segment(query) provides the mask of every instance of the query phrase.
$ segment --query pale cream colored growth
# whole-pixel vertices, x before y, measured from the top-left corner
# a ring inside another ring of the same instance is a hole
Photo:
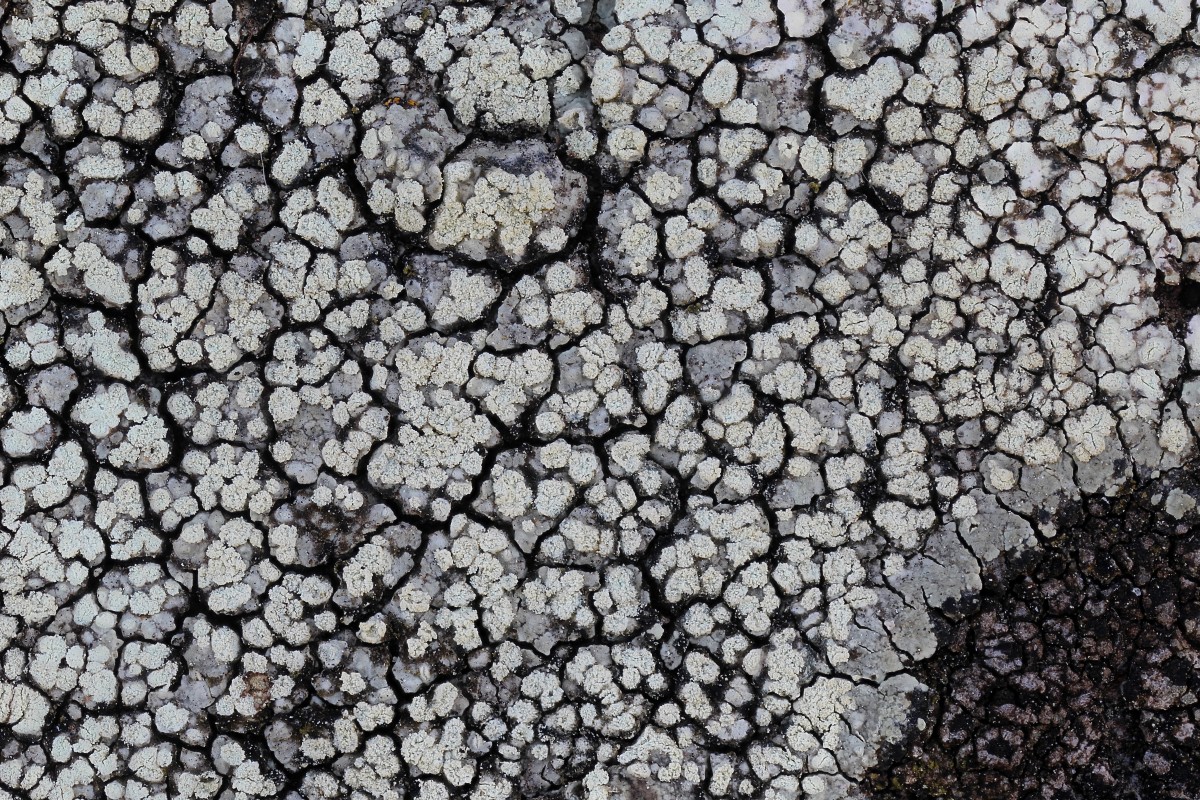
[[[216,195],[204,206],[193,211],[191,217],[192,224],[198,229],[212,234],[214,244],[221,249],[231,251],[237,248],[242,228],[242,220],[237,212],[222,195]]]
[[[1028,70],[1017,62],[1018,52],[1012,44],[1007,42],[997,46],[990,46],[972,54],[968,61],[967,98],[968,106],[986,119],[992,119],[1000,115],[1008,104],[1016,98],[1024,86]]]
[[[703,97],[709,104],[719,108],[731,102],[736,95],[738,75],[736,66],[731,62],[723,60],[716,63],[711,69],[702,84],[701,91]]]
[[[14,258],[5,258],[0,263],[0,313],[34,302],[40,297],[45,288],[42,278],[24,261]]]
[[[46,266],[48,273],[66,278],[70,269],[78,270],[83,276],[83,284],[86,289],[104,299],[110,305],[118,306],[130,303],[132,296],[128,281],[121,266],[108,259],[98,246],[90,242],[83,242],[73,250],[59,250]]]
[[[876,62],[865,72],[852,78],[832,76],[824,81],[825,101],[833,108],[845,111],[861,121],[877,121],[882,116],[884,102],[903,88],[904,79],[897,61],[891,57],[885,57]]]
[[[490,28],[469,42],[464,51],[465,57],[453,62],[447,70],[447,97],[453,103],[457,117],[467,124],[476,124],[477,118],[484,128],[501,129],[514,125],[526,125],[539,129],[545,129],[550,123],[551,108],[545,79],[567,65],[570,59],[564,51],[531,44],[522,53],[502,29]],[[522,66],[530,69],[539,79],[532,81]]]
[[[1010,297],[1019,300],[1039,298],[1044,290],[1047,273],[1045,266],[1037,261],[1027,251],[1019,249],[1008,243],[1004,243],[995,248],[991,255],[989,267],[989,277],[998,283],[1004,293]]]
[[[610,133],[608,139],[608,148],[611,155],[619,161],[630,163],[640,160],[644,154],[647,143],[647,136],[641,129],[633,125],[624,125],[617,128]]]
[[[1064,424],[1067,436],[1072,445],[1071,451],[1077,461],[1084,463],[1104,452],[1113,440],[1117,422],[1112,413],[1105,406],[1091,405],[1086,408],[1082,414],[1068,418]]]
[[[495,240],[510,260],[524,260],[536,227],[556,206],[554,189],[544,173],[536,172],[531,175],[515,175],[497,167],[490,168],[473,182],[471,195],[462,201],[454,190],[471,177],[471,166],[461,161],[448,165],[445,171],[448,188],[447,195],[435,219],[429,243],[437,249],[458,248],[473,258],[482,259],[489,243]]]
[[[127,381],[134,381],[139,377],[140,366],[137,358],[120,344],[118,334],[109,328],[103,314],[94,311],[87,317],[87,328],[78,335],[66,334],[63,342],[76,359],[89,358],[98,369],[107,376]]]
[[[320,78],[305,88],[300,114],[300,122],[306,126],[327,127],[347,119],[349,109],[345,101],[338,92],[331,87],[324,78]]]
[[[36,736],[41,734],[44,728],[45,720],[50,708],[45,698],[35,690],[22,684],[5,683],[0,683],[0,723],[11,727],[14,733],[23,736]]]
[[[132,469],[149,469],[159,467],[165,464],[170,453],[170,446],[167,440],[167,429],[161,417],[153,414],[133,424],[126,433],[124,441],[108,453],[108,462],[117,468]]]

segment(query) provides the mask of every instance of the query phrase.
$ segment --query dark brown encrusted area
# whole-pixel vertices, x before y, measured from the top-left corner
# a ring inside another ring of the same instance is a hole
[[[1040,551],[992,565],[966,622],[947,626],[937,655],[916,672],[931,687],[925,725],[907,751],[891,754],[889,766],[871,776],[875,800],[924,800],[928,798],[969,798],[973,800],[1189,800],[1200,796],[1200,537],[1194,512],[1178,519],[1163,510],[1165,492],[1155,486],[1070,510],[1058,536]]]
[[[0,800],[864,800],[864,778],[888,754],[878,791],[925,797],[1193,798],[1193,561],[1187,519],[1200,495],[1177,477],[1200,457],[1200,0],[0,0]],[[1127,493],[1147,477],[1163,487]]]

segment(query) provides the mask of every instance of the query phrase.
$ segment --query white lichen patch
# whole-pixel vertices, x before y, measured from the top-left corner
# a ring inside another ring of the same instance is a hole
[[[373,0],[33,0],[0,9],[0,793],[32,799],[385,800],[678,797],[843,800],[864,796],[870,771],[927,723],[919,675],[994,567],[1060,536],[1062,515],[1135,496],[1164,509],[1184,532],[1200,507],[1194,464],[1200,415],[1199,61],[1195,11],[1181,1],[1055,4],[726,0],[550,0],[487,5]]]
[[[580,225],[580,214],[586,201],[586,180],[582,175],[567,168],[539,142],[531,141],[504,147],[477,145],[462,152],[458,160],[448,163],[444,171],[445,189],[427,240],[434,250],[451,250],[476,261],[489,260],[503,266],[523,264],[542,254],[555,254],[563,250]]]

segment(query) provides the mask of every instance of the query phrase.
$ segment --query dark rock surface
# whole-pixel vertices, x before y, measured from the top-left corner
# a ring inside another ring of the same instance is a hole
[[[971,798],[975,800],[1191,800],[1200,790],[1200,531],[1194,511],[1179,519],[1164,511],[1162,492],[1147,487],[1067,510],[1057,538],[1017,559],[996,561],[986,572],[983,591],[944,624],[938,653],[915,671],[928,686],[926,724],[907,750],[892,752],[888,767],[873,774],[871,796],[879,800],[923,800],[927,798]]]

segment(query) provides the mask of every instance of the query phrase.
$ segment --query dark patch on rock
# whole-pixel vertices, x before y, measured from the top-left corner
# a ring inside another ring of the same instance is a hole
[[[915,672],[931,688],[923,731],[872,776],[870,796],[878,800],[924,800],[928,798],[969,798],[976,800],[1082,800],[1102,797],[1117,800],[1181,800],[1200,796],[1200,530],[1190,515],[1178,520],[1164,510],[1162,485],[1131,492],[1111,501],[1092,501],[1062,522],[1059,536],[1039,551],[990,569],[970,620],[947,628],[937,654]]]

